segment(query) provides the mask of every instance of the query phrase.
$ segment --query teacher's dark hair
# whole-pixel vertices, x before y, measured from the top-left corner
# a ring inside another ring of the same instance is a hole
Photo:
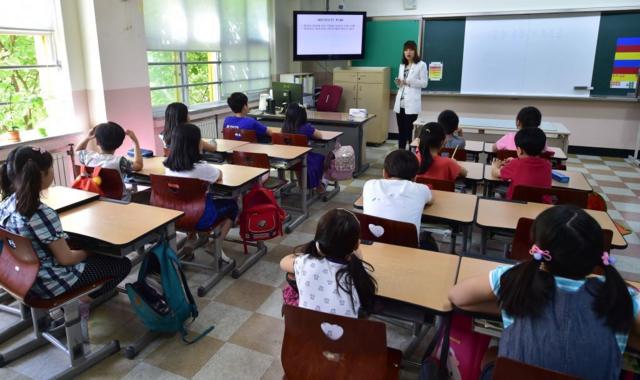
[[[420,62],[421,58],[418,54],[417,46],[416,42],[412,40],[409,40],[404,43],[403,47],[402,56],[402,63],[405,65],[409,64],[408,60],[406,59],[404,55],[404,51],[408,49],[413,50],[415,54],[414,53],[413,63],[417,63]]]

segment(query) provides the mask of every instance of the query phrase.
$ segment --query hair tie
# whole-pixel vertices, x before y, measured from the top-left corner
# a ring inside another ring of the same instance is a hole
[[[601,257],[603,265],[606,266],[613,266],[616,262],[617,261],[615,257],[607,252],[605,250],[602,255]]]
[[[315,245],[317,252],[323,255],[325,255],[322,252],[321,248],[320,250],[320,245],[318,241],[316,239],[315,244]]]
[[[533,256],[535,260],[540,261],[544,259],[546,261],[551,261],[552,257],[549,251],[540,249],[536,244],[533,244],[530,250],[529,249],[529,254]]]

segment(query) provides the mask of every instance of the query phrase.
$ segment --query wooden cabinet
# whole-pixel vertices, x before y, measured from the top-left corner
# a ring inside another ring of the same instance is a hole
[[[339,107],[339,111],[344,112],[348,112],[349,108],[366,108],[369,114],[374,114],[377,116],[365,124],[365,136],[366,142],[378,144],[382,143],[387,139],[388,131],[390,87],[390,68],[386,67],[349,67],[347,68],[338,68],[334,69],[333,78],[333,84],[343,88],[343,92]]]

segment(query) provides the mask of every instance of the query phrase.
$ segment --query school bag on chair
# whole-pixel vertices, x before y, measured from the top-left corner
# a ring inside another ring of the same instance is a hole
[[[167,243],[155,245],[145,257],[141,265],[136,283],[126,283],[126,290],[134,310],[145,326],[150,331],[171,333],[180,332],[183,341],[188,344],[194,343],[211,331],[214,327],[210,327],[193,339],[187,339],[187,333],[184,323],[190,316],[194,321],[198,314],[198,310],[176,255]],[[154,274],[159,274],[160,279],[159,284],[155,277]]]
[[[90,175],[85,165],[80,165],[80,173],[75,179],[71,187],[75,189],[83,190],[99,194],[99,195],[104,196],[104,192],[100,187],[102,180],[100,176],[101,167],[99,166],[95,167]]]
[[[352,146],[342,146],[336,142],[336,145],[333,151],[329,153],[328,166],[325,172],[325,177],[333,181],[346,180],[353,177],[353,173],[356,168],[355,152]]]
[[[482,369],[481,364],[484,355],[487,350],[491,337],[473,331],[473,320],[470,316],[453,313],[449,335],[449,346],[447,362],[447,370],[448,378],[452,380],[474,380],[479,378]],[[443,342],[442,337],[435,351],[435,355],[426,359],[422,364],[419,380],[431,380],[437,376],[437,367]]]
[[[240,230],[240,236],[243,241],[245,255],[247,253],[247,241],[256,241],[267,240],[283,234],[283,222],[286,216],[285,212],[278,204],[273,191],[256,184],[248,193],[243,196],[242,207],[242,211],[239,218]]]

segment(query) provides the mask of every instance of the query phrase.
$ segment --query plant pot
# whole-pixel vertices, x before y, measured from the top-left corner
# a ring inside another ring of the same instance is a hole
[[[20,142],[20,131],[18,130],[10,130],[12,131],[5,132],[2,136],[2,140],[3,140],[7,142]]]

